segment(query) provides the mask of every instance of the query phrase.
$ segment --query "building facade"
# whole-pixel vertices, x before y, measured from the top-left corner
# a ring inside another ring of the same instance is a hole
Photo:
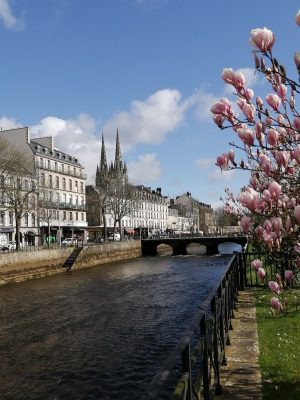
[[[86,175],[83,168],[78,159],[55,148],[52,136],[31,139],[29,128],[18,128],[0,132],[0,137],[13,149],[27,156],[28,160],[35,172],[32,184],[36,186],[33,192],[34,203],[22,216],[20,230],[20,241],[32,245],[48,242],[60,242],[62,238],[67,237],[78,236],[84,239],[87,224],[86,219],[86,197],[85,193],[86,181]],[[15,240],[15,218],[3,206],[0,214],[4,216],[0,223],[0,233],[7,234],[7,240]]]

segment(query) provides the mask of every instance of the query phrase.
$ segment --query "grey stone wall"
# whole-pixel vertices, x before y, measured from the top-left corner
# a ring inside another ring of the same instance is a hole
[[[13,283],[21,282],[26,280],[40,278],[60,273],[66,273],[66,269],[61,267],[73,251],[72,247],[58,249],[47,249],[29,252],[25,251],[15,252],[7,254],[0,254],[0,286]],[[128,242],[110,243],[83,248],[71,270],[89,268],[106,263],[125,260],[141,256],[141,245],[140,241],[132,241]]]

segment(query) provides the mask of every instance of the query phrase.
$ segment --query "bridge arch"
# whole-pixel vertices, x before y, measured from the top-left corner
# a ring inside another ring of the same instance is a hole
[[[206,254],[208,255],[219,254],[218,248],[219,244],[229,242],[242,245],[239,248],[243,249],[247,242],[247,238],[244,236],[235,236],[233,237],[184,237],[168,238],[142,239],[142,254],[146,256],[147,255],[157,255],[157,247],[161,244],[165,244],[171,246],[173,250],[173,255],[187,255],[187,246],[192,243],[197,243],[206,246]]]

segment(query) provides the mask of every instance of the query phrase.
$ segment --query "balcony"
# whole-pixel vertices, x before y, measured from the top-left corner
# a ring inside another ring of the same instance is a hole
[[[86,204],[82,205],[67,203],[59,203],[57,207],[58,209],[63,210],[70,210],[81,211],[85,211],[86,209]]]
[[[82,172],[82,171],[78,166],[78,168],[75,172],[71,170],[69,172],[67,168],[62,169],[59,165],[56,169],[54,166],[50,166],[50,168],[43,165],[40,165],[37,161],[36,166],[36,168],[41,170],[45,170],[62,174],[69,176],[71,176],[83,179],[87,179],[87,174]]]

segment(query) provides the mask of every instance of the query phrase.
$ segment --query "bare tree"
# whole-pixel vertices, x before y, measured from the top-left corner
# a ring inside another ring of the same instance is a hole
[[[122,238],[121,222],[122,218],[129,214],[133,209],[133,189],[131,185],[118,179],[114,179],[111,183],[110,188],[110,193],[109,210],[113,218],[114,223],[113,230],[114,234],[118,224],[119,227],[120,234]]]
[[[20,246],[20,233],[21,219],[27,212],[36,208],[36,192],[35,169],[31,159],[26,156],[25,154],[10,147],[2,140],[0,142],[0,170],[1,174],[0,189],[3,206],[14,214],[16,227],[16,249],[19,250]]]
[[[106,242],[106,220],[105,215],[110,204],[110,196],[108,180],[107,179],[107,184],[99,186],[90,185],[86,187],[87,202],[89,209],[89,215],[90,221],[89,221],[92,225],[97,224],[100,226],[103,224],[103,238]]]

